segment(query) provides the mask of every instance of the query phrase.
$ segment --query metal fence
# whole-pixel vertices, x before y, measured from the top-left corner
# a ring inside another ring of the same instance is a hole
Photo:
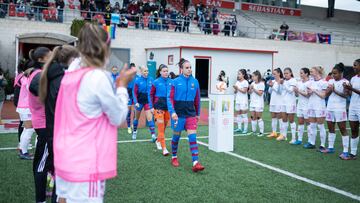
[[[225,25],[226,19],[221,19],[217,22],[202,21],[186,20],[183,18],[171,18],[167,17],[163,18],[157,17],[149,14],[141,15],[143,14],[133,15],[123,13],[125,14],[120,14],[120,23],[116,25],[119,27],[134,29],[144,29],[162,31],[189,32],[196,34],[203,34],[220,35],[261,39],[272,39],[273,31],[263,26],[257,27],[259,26],[250,27],[239,24],[234,28],[231,24]],[[64,9],[58,9],[52,4],[48,7],[44,7],[32,6],[28,4],[8,4],[0,3],[0,18],[6,18],[16,20],[27,20],[43,22],[60,23],[65,23],[70,24],[75,19],[84,19],[92,21],[97,21],[101,24],[111,24],[111,13],[74,9],[69,9],[66,5]],[[332,44],[344,46],[360,46],[360,35],[356,34],[351,35],[347,34],[332,34]]]

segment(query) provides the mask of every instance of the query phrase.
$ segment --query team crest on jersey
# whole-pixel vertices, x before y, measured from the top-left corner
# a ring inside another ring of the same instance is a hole
[[[192,82],[191,87],[194,88],[194,83],[193,84]]]

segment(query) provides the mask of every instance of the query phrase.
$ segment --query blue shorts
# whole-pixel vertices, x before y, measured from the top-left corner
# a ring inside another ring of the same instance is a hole
[[[139,107],[136,107],[135,105],[135,110],[140,111],[142,111],[143,107],[145,111],[150,110],[149,104],[139,104]]]
[[[176,132],[179,132],[183,130],[196,130],[197,128],[197,122],[196,117],[191,117],[187,118],[178,118],[178,120],[176,124],[175,124],[174,120],[171,119],[171,125],[172,129]]]

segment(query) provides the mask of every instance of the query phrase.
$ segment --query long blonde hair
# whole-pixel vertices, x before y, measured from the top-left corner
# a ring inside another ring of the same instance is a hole
[[[80,31],[79,36],[79,41],[78,48],[80,52],[82,61],[86,66],[99,67],[104,67],[107,58],[110,54],[110,39],[108,35],[105,30],[94,24],[86,23]]]
[[[47,96],[48,86],[48,79],[47,74],[48,76],[49,67],[54,63],[59,63],[66,66],[70,65],[68,64],[71,58],[75,58],[79,56],[79,52],[78,51],[75,47],[68,45],[61,45],[63,46],[58,46],[54,48],[52,54],[48,60],[45,64],[43,68],[43,70],[41,74],[39,90],[39,97],[41,102],[44,103]]]

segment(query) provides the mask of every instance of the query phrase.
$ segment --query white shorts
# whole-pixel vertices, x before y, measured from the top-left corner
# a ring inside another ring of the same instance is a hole
[[[31,114],[25,114],[19,113],[20,120],[23,121],[31,121]]]
[[[282,105],[281,108],[281,112],[283,112],[289,114],[295,114],[296,112],[296,105]]]
[[[360,110],[357,110],[349,109],[349,115],[348,117],[349,121],[359,121],[360,123]]]
[[[346,111],[327,111],[326,114],[326,121],[335,122],[342,122],[347,121],[347,115]]]
[[[297,109],[297,117],[302,117],[300,118],[308,119],[308,110],[304,109]]]
[[[308,112],[308,117],[311,118],[322,118],[326,117],[326,110],[319,110],[309,109]]]
[[[58,176],[56,176],[56,193],[59,199],[60,198],[65,198],[67,203],[80,203],[84,202],[91,203],[102,203],[105,191],[105,182],[104,180],[95,182],[70,182],[65,180]]]
[[[270,105],[269,110],[270,112],[275,113],[280,113],[281,111],[281,106],[279,105]]]
[[[248,109],[252,112],[263,112],[263,107],[251,107]]]
[[[239,104],[236,103],[235,106],[235,111],[239,111],[242,110],[240,111],[248,110],[248,104],[247,103]]]

